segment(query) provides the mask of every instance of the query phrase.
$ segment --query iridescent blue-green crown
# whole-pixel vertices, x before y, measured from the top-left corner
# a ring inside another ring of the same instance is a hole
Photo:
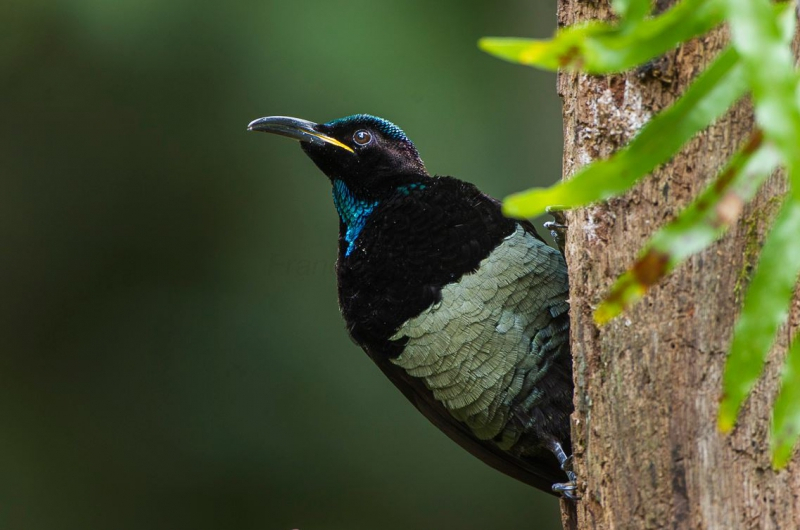
[[[349,123],[358,121],[369,123],[374,129],[379,131],[387,137],[393,139],[411,143],[407,136],[399,127],[385,119],[375,116],[367,114],[356,114],[328,122],[324,124],[326,127],[345,126]]]

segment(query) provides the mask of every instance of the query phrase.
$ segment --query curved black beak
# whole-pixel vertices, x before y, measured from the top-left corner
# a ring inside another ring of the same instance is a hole
[[[249,131],[266,132],[285,136],[303,142],[319,145],[329,144],[346,150],[354,154],[353,149],[340,141],[317,130],[318,124],[313,122],[292,117],[278,116],[270,116],[257,119],[251,122],[246,129]]]

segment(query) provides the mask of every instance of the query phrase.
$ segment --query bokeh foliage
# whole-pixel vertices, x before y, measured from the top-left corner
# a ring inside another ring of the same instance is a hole
[[[471,180],[496,197],[508,194],[534,175],[543,186],[560,175],[560,111],[553,74],[511,70],[474,48],[475,39],[486,33],[549,34],[556,23],[553,1],[320,1],[4,0],[0,5],[4,30],[0,45],[0,92],[4,110],[0,127],[0,294],[0,418],[0,529],[299,529],[558,528],[556,500],[486,468],[427,423],[347,338],[337,309],[334,273],[337,223],[328,184],[292,141],[245,133],[246,123],[263,115],[284,114],[322,121],[358,112],[376,113],[398,123],[416,143],[430,170]]]
[[[562,29],[549,41],[527,41],[520,39],[483,39],[481,48],[504,59],[547,69],[567,68],[598,74],[618,72],[649,61],[691,37],[707,32],[725,20],[731,28],[732,44],[702,73],[673,105],[669,106],[642,128],[629,144],[609,158],[590,163],[569,180],[546,189],[534,189],[507,197],[503,208],[508,214],[521,217],[540,214],[550,205],[578,207],[621,194],[675,154],[693,136],[704,129],[748,91],[752,96],[758,129],[704,192],[646,244],[635,264],[621,276],[595,312],[595,320],[602,325],[642,298],[648,289],[695,252],[700,252],[720,237],[739,216],[723,204],[740,206],[752,198],[762,183],[779,165],[785,168],[791,188],[765,242],[734,331],[724,375],[718,423],[724,433],[733,428],[741,406],[754,387],[779,328],[786,323],[800,268],[800,83],[791,46],[797,17],[795,1],[774,4],[767,0],[683,0],[659,16],[647,17],[652,7],[650,0],[617,0],[611,3],[620,18],[611,23],[593,21]],[[780,468],[787,464],[800,434],[800,339],[797,333],[788,354],[772,421],[773,466]]]

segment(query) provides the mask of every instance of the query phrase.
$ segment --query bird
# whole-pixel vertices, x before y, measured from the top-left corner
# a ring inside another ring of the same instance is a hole
[[[499,201],[483,193],[474,185],[450,176],[431,176],[408,135],[388,120],[367,114],[358,114],[323,123],[283,116],[270,116],[251,121],[246,129],[293,138],[329,180],[339,221],[338,256],[336,262],[339,307],[349,334],[399,390],[431,422],[462,447],[497,470],[545,492],[575,500],[579,498],[571,459],[570,416],[573,411],[572,361],[569,342],[569,286],[564,254],[544,241],[530,222],[504,217]]]

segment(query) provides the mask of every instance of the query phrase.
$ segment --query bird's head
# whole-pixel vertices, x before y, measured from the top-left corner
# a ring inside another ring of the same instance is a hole
[[[302,149],[331,180],[344,182],[350,190],[362,196],[379,196],[407,181],[427,177],[428,173],[415,147],[402,130],[387,120],[366,114],[359,114],[321,124],[295,118],[279,116],[267,117],[255,120],[248,125],[248,130],[271,133],[286,136],[300,141]]]

